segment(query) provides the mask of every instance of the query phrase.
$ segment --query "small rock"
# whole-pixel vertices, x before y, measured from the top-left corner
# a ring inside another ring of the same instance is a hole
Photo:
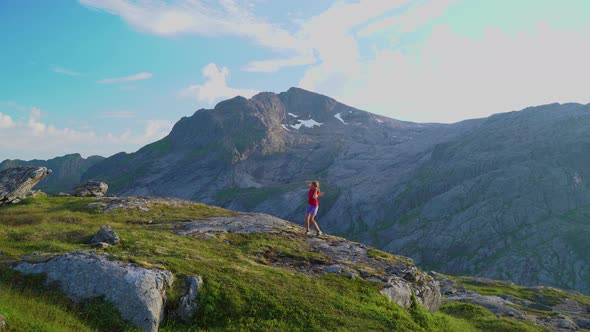
[[[3,331],[6,326],[6,322],[5,318],[1,313],[0,316],[0,331]]]
[[[560,329],[567,330],[579,330],[579,328],[576,323],[571,320],[571,319],[566,317],[566,318],[556,320],[555,322],[555,326]]]
[[[332,265],[324,268],[323,271],[326,273],[333,273],[340,274],[342,271],[342,266],[338,265]]]
[[[62,192],[59,192],[52,195],[53,196],[60,197],[64,197],[71,196],[70,194]]]
[[[179,300],[179,304],[176,313],[184,322],[189,322],[193,319],[197,309],[198,304],[196,300],[197,298],[199,289],[202,287],[203,281],[200,276],[194,276],[185,278],[185,293]]]
[[[33,198],[41,196],[46,194],[40,190],[32,190],[27,194],[26,198],[31,197]]]
[[[590,319],[586,318],[577,317],[575,321],[578,326],[583,329],[590,329]]]
[[[81,185],[76,187],[73,191],[73,195],[79,197],[103,197],[107,193],[108,189],[108,185],[100,181],[90,180],[85,183]]]
[[[111,246],[111,245],[105,242],[98,242],[96,243],[91,243],[90,246],[92,248],[101,249],[105,249]]]
[[[526,306],[532,309],[546,311],[553,311],[552,307],[539,303],[531,303]]]
[[[111,226],[107,225],[103,225],[90,241],[90,244],[95,244],[103,242],[111,245],[115,245],[120,242],[120,238],[114,231]]]

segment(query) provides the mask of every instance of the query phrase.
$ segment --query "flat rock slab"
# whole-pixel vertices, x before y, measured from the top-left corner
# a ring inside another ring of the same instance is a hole
[[[175,223],[174,226],[177,228],[173,231],[179,235],[189,235],[199,233],[224,232],[237,233],[271,232],[290,229],[295,227],[292,223],[266,214],[246,213],[241,213],[233,217],[215,217],[207,219]]]
[[[180,207],[197,204],[198,203],[174,198],[143,197],[142,197],[103,197],[98,198],[87,206],[90,208],[95,208],[103,212],[108,212],[121,209],[126,210],[138,210],[148,212],[152,205],[161,205],[175,207]]]
[[[108,256],[100,255],[90,252],[79,251],[65,254],[52,259],[46,262],[34,264],[28,263],[21,263],[13,269],[26,274],[47,274],[47,283],[58,282],[62,290],[74,301],[79,301],[104,296],[106,300],[114,304],[120,312],[122,317],[145,331],[157,331],[158,327],[164,316],[165,292],[166,288],[173,283],[173,276],[169,271],[148,269],[129,263],[109,260]]]

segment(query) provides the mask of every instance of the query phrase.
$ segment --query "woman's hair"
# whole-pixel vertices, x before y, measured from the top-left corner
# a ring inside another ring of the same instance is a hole
[[[319,181],[315,180],[317,181],[313,181],[312,184],[315,188],[320,189],[320,185]]]

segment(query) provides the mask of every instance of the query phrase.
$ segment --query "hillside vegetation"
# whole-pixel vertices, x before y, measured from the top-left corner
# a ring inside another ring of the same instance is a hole
[[[160,331],[219,331],[232,330],[259,331],[263,330],[322,331],[531,331],[542,330],[530,323],[498,318],[485,309],[469,305],[445,304],[437,313],[430,313],[415,302],[410,309],[405,310],[379,293],[381,284],[359,278],[351,278],[338,274],[311,275],[285,265],[273,265],[273,259],[279,257],[288,259],[294,267],[329,259],[310,250],[308,238],[298,226],[283,232],[241,234],[217,233],[213,236],[181,236],[171,232],[178,222],[218,216],[234,216],[234,212],[201,204],[151,204],[148,212],[136,209],[118,209],[103,213],[91,198],[56,197],[36,197],[0,209],[0,314],[4,317],[9,331],[125,331],[136,329],[120,318],[111,304],[99,298],[74,305],[55,285],[44,285],[42,276],[23,276],[8,268],[23,259],[32,262],[44,261],[56,255],[77,250],[93,251],[86,244],[102,224],[110,224],[124,241],[119,244],[97,252],[107,252],[111,259],[136,263],[142,266],[170,270],[179,280],[182,276],[201,275],[205,284],[198,297],[199,309],[192,323],[180,323],[172,313],[177,302],[181,283],[177,282],[168,290],[167,317],[160,327]],[[393,262],[405,259],[371,248],[372,259]]]

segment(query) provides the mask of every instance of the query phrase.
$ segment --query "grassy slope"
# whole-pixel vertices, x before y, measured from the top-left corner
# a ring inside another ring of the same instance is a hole
[[[193,324],[182,324],[171,318],[163,323],[161,331],[194,330],[220,331],[225,330],[307,330],[444,331],[469,331],[488,330],[517,331],[530,330],[525,324],[497,319],[484,310],[468,316],[461,310],[444,305],[442,311],[432,315],[418,306],[406,312],[379,294],[380,284],[360,279],[351,280],[339,275],[311,276],[285,269],[266,265],[269,255],[286,255],[296,261],[321,260],[325,258],[311,251],[305,236],[296,232],[280,234],[222,234],[217,237],[183,237],[171,233],[172,222],[218,215],[232,215],[233,212],[200,204],[193,204],[178,208],[163,206],[152,206],[149,212],[122,210],[106,213],[100,213],[86,208],[91,199],[64,197],[40,197],[0,209],[0,313],[6,316],[8,326],[15,330],[68,331],[103,330],[128,330],[132,328],[121,320],[111,306],[99,299],[85,304],[72,305],[57,289],[48,288],[36,277],[23,277],[6,269],[7,265],[24,256],[29,260],[44,259],[48,256],[76,250],[90,250],[86,244],[102,223],[111,225],[125,242],[105,250],[119,259],[134,262],[143,266],[169,269],[179,278],[197,274],[203,277],[205,285],[199,296],[201,305]],[[181,282],[177,282],[168,293],[168,312],[172,311],[180,292]],[[375,251],[375,256],[390,255]]]

